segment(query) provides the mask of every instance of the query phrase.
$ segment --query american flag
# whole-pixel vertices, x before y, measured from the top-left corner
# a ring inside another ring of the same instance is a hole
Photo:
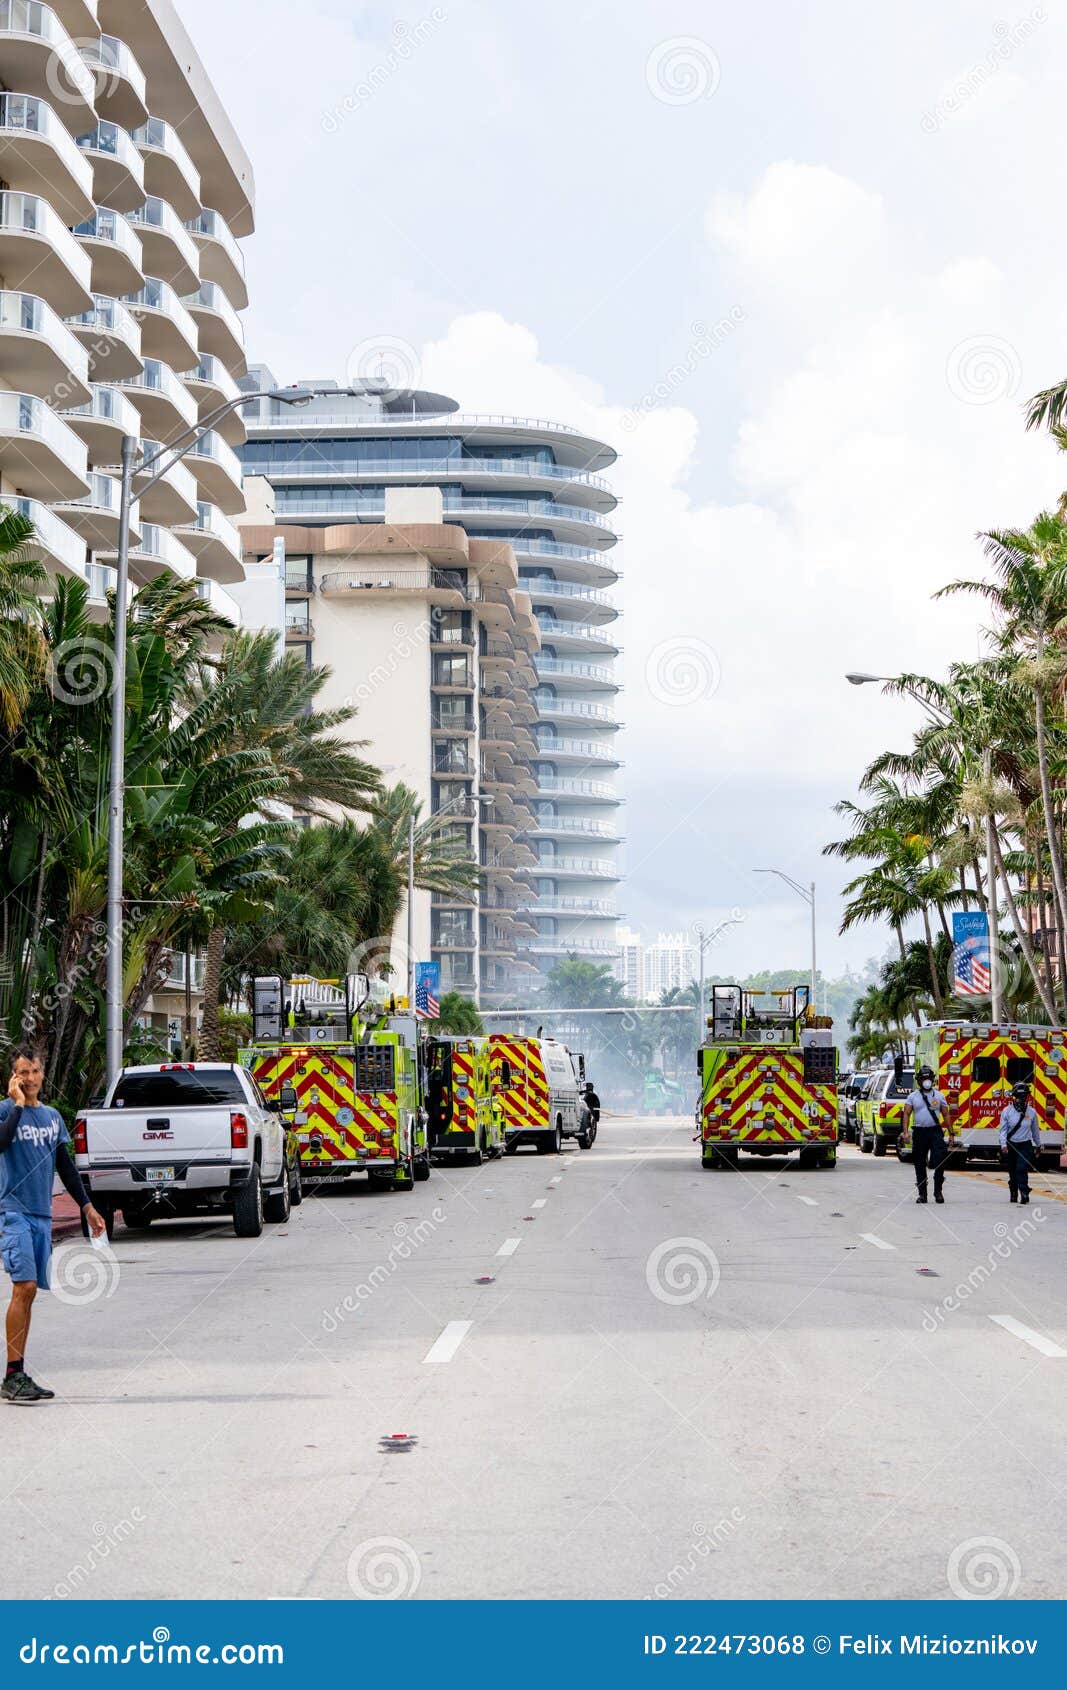
[[[432,992],[430,982],[424,978],[420,978],[416,983],[415,1004],[415,1010],[416,1018],[420,1019],[437,1020],[440,1015],[440,1002],[438,997]]]
[[[954,947],[954,992],[961,996],[989,996],[991,983],[987,942],[979,938],[972,938]]]

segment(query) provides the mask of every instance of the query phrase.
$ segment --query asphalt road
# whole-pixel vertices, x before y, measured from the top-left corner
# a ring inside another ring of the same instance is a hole
[[[60,1394],[55,1403],[0,1419],[6,1597],[34,1597],[840,1597],[1061,1596],[1067,1577],[1063,1516],[1067,1481],[1067,1177],[1046,1179],[1030,1208],[1010,1207],[999,1179],[952,1174],[945,1207],[916,1208],[910,1170],[844,1149],[836,1172],[746,1161],[740,1174],[702,1172],[687,1121],[605,1119],[593,1150],[443,1171],[409,1194],[338,1192],[305,1202],[286,1226],[242,1242],[224,1224],[169,1223],[141,1236],[117,1232],[113,1257],[89,1256],[79,1239],[59,1255],[66,1295],[39,1298],[29,1365]]]

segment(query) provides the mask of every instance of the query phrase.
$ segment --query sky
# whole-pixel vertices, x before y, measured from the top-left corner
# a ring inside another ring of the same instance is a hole
[[[646,935],[734,918],[708,965],[720,974],[807,964],[808,911],[799,897],[755,868],[774,867],[818,888],[820,966],[834,975],[887,951],[887,934],[870,926],[839,937],[844,871],[821,847],[842,832],[833,810],[874,755],[909,742],[915,707],[845,683],[846,670],[936,673],[981,651],[982,610],[968,599],[931,602],[939,585],[984,570],[978,531],[1026,524],[1067,487],[1067,460],[1022,424],[1026,398],[1067,374],[1067,271],[1058,121],[1067,48],[1067,8],[902,0],[865,9],[837,0],[748,5],[540,0],[536,8],[468,0],[385,8],[324,0],[178,0],[184,18],[252,159],[257,181],[257,232],[246,245],[252,303],[246,318],[248,350],[283,382],[389,371],[455,397],[463,409],[545,417],[579,426],[615,445],[624,682],[625,921]]]

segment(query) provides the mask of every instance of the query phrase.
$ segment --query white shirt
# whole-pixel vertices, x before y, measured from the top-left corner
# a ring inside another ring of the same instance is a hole
[[[1015,1145],[1031,1143],[1039,1149],[1041,1145],[1039,1120],[1033,1107],[1028,1105],[1025,1111],[1020,1111],[1013,1103],[1006,1106],[1001,1115],[999,1140],[1001,1148],[1008,1149],[1009,1137]]]
[[[914,1127],[945,1127],[948,1111],[947,1099],[936,1089],[926,1092],[918,1088],[907,1097],[907,1105],[912,1109]]]

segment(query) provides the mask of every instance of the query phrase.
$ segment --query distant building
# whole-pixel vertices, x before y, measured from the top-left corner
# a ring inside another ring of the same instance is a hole
[[[699,966],[697,946],[688,933],[665,934],[660,932],[655,942],[644,949],[644,996],[649,1001],[655,1001],[668,991],[685,989],[697,976]]]
[[[644,1001],[645,989],[644,961],[645,949],[641,936],[624,927],[618,927],[617,932],[618,953],[614,965],[615,976],[622,984],[627,996],[637,1002]]]

